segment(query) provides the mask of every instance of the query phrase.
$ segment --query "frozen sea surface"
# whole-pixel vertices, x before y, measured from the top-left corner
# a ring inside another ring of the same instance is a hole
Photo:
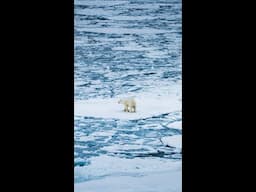
[[[75,0],[75,118],[75,131],[74,135],[75,143],[75,157],[74,161],[75,167],[75,192],[93,192],[109,191],[128,192],[161,192],[170,191],[181,192],[182,129],[181,90],[181,0],[87,0]],[[118,99],[132,95],[137,100],[137,113],[123,113],[123,106],[117,103]]]

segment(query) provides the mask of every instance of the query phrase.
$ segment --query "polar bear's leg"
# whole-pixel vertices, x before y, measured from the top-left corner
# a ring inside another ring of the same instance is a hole
[[[136,110],[135,106],[131,106],[131,112],[136,112]]]
[[[132,105],[129,106],[130,110],[129,112],[135,112],[134,106]]]
[[[130,108],[129,112],[133,112],[133,107],[131,105],[130,107],[129,110]]]
[[[127,105],[127,112],[131,112],[131,108],[130,105]]]
[[[125,112],[129,112],[128,106],[129,105],[125,104],[125,109],[124,110]]]
[[[133,112],[136,112],[136,106],[134,104],[133,108]]]

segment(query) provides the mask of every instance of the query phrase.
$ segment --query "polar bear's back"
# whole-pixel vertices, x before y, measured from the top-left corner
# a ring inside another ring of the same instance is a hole
[[[134,97],[126,97],[128,98],[123,98],[118,102],[128,106],[133,107],[133,106],[136,107],[136,102]]]
[[[127,97],[129,98],[125,98],[121,99],[123,103],[132,104],[136,104],[135,98],[133,97]]]

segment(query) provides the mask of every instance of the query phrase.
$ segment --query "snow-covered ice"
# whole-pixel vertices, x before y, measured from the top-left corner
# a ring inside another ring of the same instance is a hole
[[[182,128],[182,121],[177,121],[170,123],[165,126],[167,127],[181,130]]]
[[[93,180],[94,178],[101,179],[109,175],[118,176],[116,175],[125,176],[138,177],[146,175],[156,174],[167,171],[171,172],[176,171],[181,171],[181,161],[178,161],[166,159],[161,159],[160,161],[156,158],[149,158],[145,159],[139,158],[129,159],[109,156],[105,155],[100,155],[102,156],[94,157],[90,158],[90,163],[88,166],[80,167],[75,167],[75,176],[78,178],[83,178],[87,174],[87,180]]]
[[[140,178],[136,177],[124,176],[116,176],[108,177],[101,179],[93,180],[86,182],[80,183],[76,183],[74,187],[75,192],[97,192],[95,191],[104,192],[160,192],[182,192],[181,180],[182,174],[181,176],[181,171],[172,171],[166,170],[168,171],[158,173],[154,173],[146,175]]]
[[[91,192],[98,191],[111,192],[115,191],[122,192],[148,192],[152,191],[157,192],[181,192],[181,172],[182,166],[180,161],[175,161],[165,160],[159,161],[155,158],[149,159],[123,159],[114,157],[103,156],[97,157],[91,159],[91,164],[87,167],[77,167],[75,168],[77,176],[87,174],[89,180],[86,182],[80,182],[75,184],[75,192],[82,192],[86,191]]]
[[[182,136],[180,135],[172,135],[174,136],[169,136],[161,138],[161,142],[162,141],[164,145],[172,147],[181,148],[182,146]]]
[[[141,119],[159,115],[172,112],[181,110],[181,105],[177,98],[171,98],[169,95],[164,97],[146,98],[141,97],[135,98],[137,105],[137,109],[136,113],[128,113],[123,111],[123,104],[118,104],[118,100],[123,97],[116,98],[102,99],[94,99],[75,101],[75,115],[79,116],[83,116],[103,118],[126,119],[132,120],[133,119]]]

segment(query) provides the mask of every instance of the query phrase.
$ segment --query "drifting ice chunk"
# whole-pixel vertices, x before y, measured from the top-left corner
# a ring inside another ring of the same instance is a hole
[[[161,142],[165,145],[171,147],[180,148],[181,150],[182,146],[182,136],[180,135],[173,135],[175,136],[170,136],[161,138]]]

